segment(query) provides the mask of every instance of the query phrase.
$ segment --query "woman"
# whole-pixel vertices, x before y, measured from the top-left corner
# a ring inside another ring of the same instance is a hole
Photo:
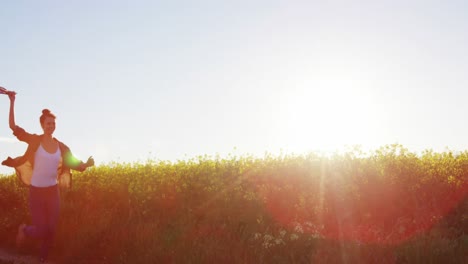
[[[18,248],[23,242],[26,236],[41,240],[40,261],[44,262],[47,258],[52,244],[56,229],[59,216],[59,185],[69,187],[71,183],[71,176],[70,169],[82,171],[95,164],[92,156],[84,163],[73,156],[69,148],[64,144],[56,139],[52,136],[55,129],[55,117],[48,109],[44,109],[40,118],[40,123],[44,133],[40,135],[27,133],[23,128],[16,125],[14,114],[14,106],[16,93],[12,91],[7,91],[10,100],[9,125],[15,135],[19,140],[27,143],[28,147],[24,155],[13,159],[10,157],[1,163],[7,166],[14,167],[19,178],[27,185],[29,185],[29,203],[32,225],[21,224],[18,229],[16,240]]]

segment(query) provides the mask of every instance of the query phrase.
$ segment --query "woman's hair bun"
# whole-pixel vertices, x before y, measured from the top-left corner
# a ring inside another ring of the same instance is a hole
[[[41,125],[42,125],[47,117],[51,117],[55,119],[56,117],[55,115],[51,113],[52,112],[48,109],[43,109],[42,111],[42,115],[40,117],[40,121]]]

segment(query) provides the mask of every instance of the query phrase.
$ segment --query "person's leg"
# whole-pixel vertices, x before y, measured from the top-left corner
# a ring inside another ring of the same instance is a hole
[[[59,190],[57,186],[47,188],[46,211],[47,220],[46,226],[46,230],[43,242],[41,246],[41,250],[40,255],[41,259],[47,259],[54,240],[55,235],[59,217],[60,205]]]
[[[29,194],[29,202],[32,225],[24,227],[24,234],[29,237],[38,238],[43,238],[45,234],[47,225],[46,224],[46,210],[45,206],[44,193],[42,189],[43,188],[39,188],[31,186]]]

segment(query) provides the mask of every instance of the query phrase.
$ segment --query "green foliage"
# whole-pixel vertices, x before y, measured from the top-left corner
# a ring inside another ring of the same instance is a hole
[[[468,167],[468,153],[454,154],[450,152],[438,153],[430,151],[417,155],[397,144],[383,147],[367,155],[356,149],[329,157],[311,153],[307,155],[266,155],[262,158],[247,156],[243,157],[213,158],[205,156],[174,162],[149,160],[145,163],[110,163],[75,174],[72,189],[61,191],[61,216],[53,258],[62,263],[208,263],[222,262],[233,263],[390,263],[399,262],[422,263],[456,263],[462,260],[467,249],[468,207],[466,198]],[[28,222],[27,191],[14,176],[0,177],[0,204],[2,211],[0,222],[0,236],[8,238],[0,241],[0,246],[13,247],[14,233],[19,223]]]

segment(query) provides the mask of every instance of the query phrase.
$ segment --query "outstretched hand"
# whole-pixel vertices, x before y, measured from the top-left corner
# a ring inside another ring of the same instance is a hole
[[[16,93],[17,92],[8,90],[5,88],[0,86],[0,94],[5,94],[9,96],[10,100],[14,100],[15,98]]]
[[[94,166],[94,160],[92,156],[90,156],[87,161],[86,164],[87,168],[88,167]]]
[[[17,92],[8,90],[5,88],[0,86],[0,94],[6,94],[8,95],[12,94],[16,95],[16,93]]]

